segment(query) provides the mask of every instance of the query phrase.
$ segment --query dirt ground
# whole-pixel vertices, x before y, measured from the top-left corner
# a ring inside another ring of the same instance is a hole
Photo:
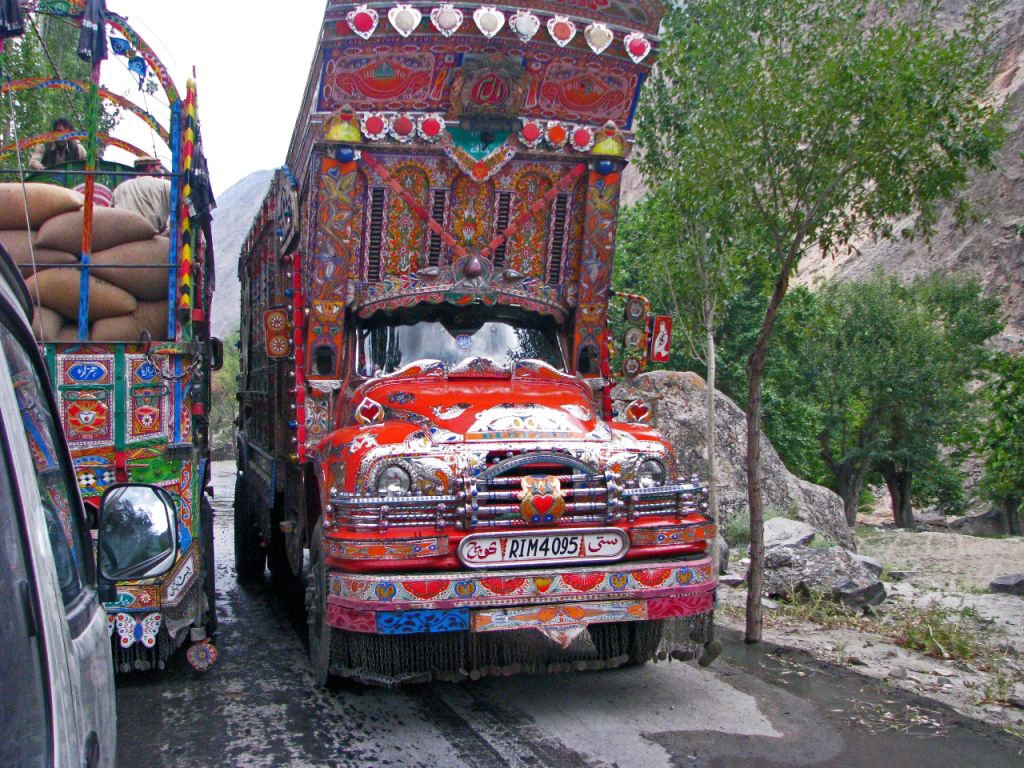
[[[997,576],[1024,572],[1024,538],[989,539],[943,532],[908,532],[876,526],[858,526],[855,532],[860,553],[878,559],[887,567],[882,577],[889,597],[878,609],[879,615],[895,614],[909,607],[923,608],[935,604],[956,613],[967,610],[981,619],[982,628],[979,638],[989,651],[969,660],[935,657],[898,646],[891,635],[849,627],[825,620],[807,621],[786,606],[766,600],[764,640],[810,653],[819,658],[848,666],[867,676],[887,680],[900,687],[938,700],[967,716],[998,725],[1024,738],[1024,597],[988,593],[988,583]],[[719,623],[742,631],[746,589],[744,585],[720,588]],[[729,567],[732,574],[745,575],[746,564],[737,562]],[[885,631],[881,623],[868,620],[863,625]]]

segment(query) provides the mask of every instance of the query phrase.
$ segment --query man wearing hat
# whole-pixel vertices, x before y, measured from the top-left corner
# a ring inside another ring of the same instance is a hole
[[[171,205],[171,182],[163,176],[164,172],[159,160],[150,156],[142,156],[136,159],[134,166],[139,175],[124,181],[113,190],[113,207],[134,210],[145,218],[161,233],[167,230]]]

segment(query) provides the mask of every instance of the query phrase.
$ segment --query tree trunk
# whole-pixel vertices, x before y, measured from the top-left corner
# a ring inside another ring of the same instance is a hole
[[[706,329],[707,385],[706,409],[707,413],[706,440],[708,467],[709,509],[714,524],[717,532],[719,524],[718,495],[717,490],[716,441],[716,352],[713,331],[713,320],[707,322]],[[718,573],[718,549],[717,544],[714,548],[715,558],[715,572]]]
[[[834,469],[837,493],[842,498],[845,515],[848,525],[852,526],[855,524],[859,506],[860,495],[864,485],[864,471],[862,467],[845,462],[840,462]]]
[[[1021,535],[1022,531],[1020,512],[1021,501],[1020,497],[1012,496],[1002,498],[1001,504],[1006,521],[1007,534],[1012,535]]]
[[[747,485],[750,522],[750,563],[747,576],[746,620],[744,641],[749,644],[761,642],[763,619],[761,598],[764,586],[764,513],[761,483],[760,450],[761,424],[761,388],[764,369],[774,322],[787,290],[791,269],[798,252],[798,240],[782,261],[755,346],[748,359],[747,445],[746,452]]]
[[[893,514],[896,527],[909,530],[913,529],[914,519],[910,496],[912,480],[912,473],[896,469],[892,463],[884,463],[881,468],[881,472],[886,483],[890,496]]]

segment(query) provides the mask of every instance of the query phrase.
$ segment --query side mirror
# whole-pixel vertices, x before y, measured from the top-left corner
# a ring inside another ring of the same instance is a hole
[[[211,337],[210,340],[211,367],[212,371],[218,371],[222,369],[224,361],[224,348],[222,340],[217,337]]]
[[[145,484],[118,484],[110,487],[103,495],[99,515],[98,544],[98,563],[101,583],[134,580],[162,575],[173,566],[177,553],[177,515],[172,497],[165,489]]]

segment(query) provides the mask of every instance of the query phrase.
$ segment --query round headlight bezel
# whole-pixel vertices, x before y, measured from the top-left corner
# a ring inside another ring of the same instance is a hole
[[[384,465],[376,474],[373,483],[373,488],[379,495],[388,496],[404,495],[410,493],[412,486],[412,476],[408,469],[400,464],[393,463]]]
[[[643,488],[659,487],[665,485],[668,479],[668,470],[665,462],[660,459],[655,457],[648,456],[642,458],[637,462],[636,469],[636,480],[638,487]]]

